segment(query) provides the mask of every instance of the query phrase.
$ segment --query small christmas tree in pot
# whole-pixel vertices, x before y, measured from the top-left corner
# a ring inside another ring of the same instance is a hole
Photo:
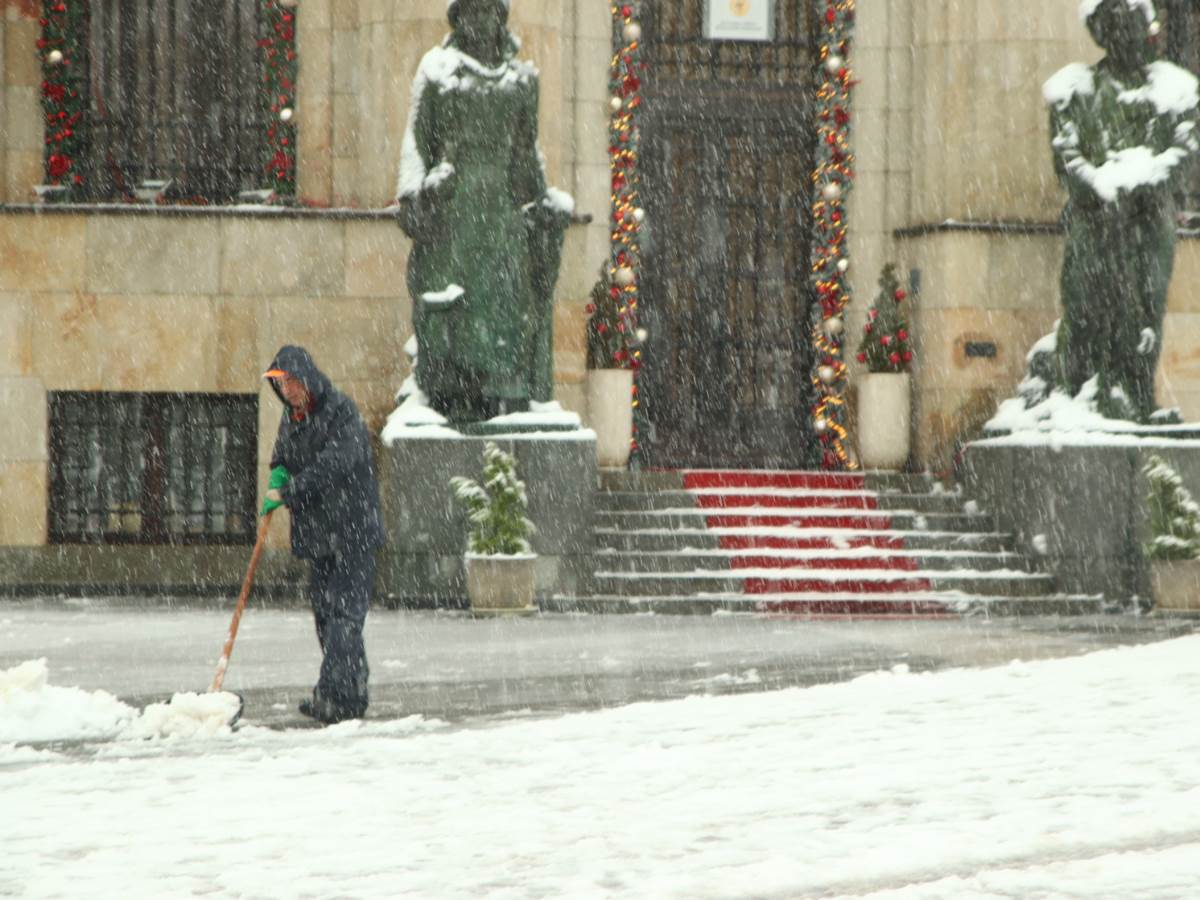
[[[597,434],[597,463],[604,468],[621,468],[627,464],[631,452],[633,423],[632,400],[635,359],[631,351],[631,340],[634,336],[635,324],[633,312],[626,300],[626,292],[609,275],[609,268],[606,262],[592,291],[587,310],[589,317],[587,325],[587,388],[588,424]],[[623,276],[618,269],[617,280]]]
[[[1156,609],[1200,611],[1200,508],[1183,485],[1179,474],[1158,455],[1150,456],[1142,471],[1147,480],[1149,491],[1147,498],[1150,538],[1144,547],[1145,557],[1149,561]]]
[[[879,293],[869,311],[856,361],[868,368],[860,381],[857,397],[859,454],[863,467],[869,469],[899,469],[906,463],[910,450],[911,390],[909,373],[914,356],[910,343],[910,334],[905,307],[906,293],[899,285],[895,264],[889,263],[883,269],[879,279]]]
[[[481,483],[465,477],[453,477],[450,482],[455,498],[466,507],[469,526],[465,570],[471,610],[475,615],[526,614],[538,611],[534,601],[536,556],[528,542],[535,528],[527,516],[528,503],[524,483],[517,477],[515,458],[490,441],[484,445],[484,469]]]

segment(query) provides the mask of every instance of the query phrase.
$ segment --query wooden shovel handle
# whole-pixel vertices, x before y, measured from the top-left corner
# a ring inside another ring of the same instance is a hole
[[[244,578],[240,594],[235,608],[229,630],[213,681],[210,687],[210,692],[217,692],[221,690],[225,674],[237,634],[241,617],[250,593],[255,572],[265,545],[265,540],[274,511],[273,509],[261,518],[256,540],[248,568]]]

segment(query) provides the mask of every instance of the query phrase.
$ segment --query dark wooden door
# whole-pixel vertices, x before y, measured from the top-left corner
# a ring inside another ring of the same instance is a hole
[[[796,467],[811,464],[814,443],[809,424],[811,384],[809,256],[811,238],[809,194],[815,139],[810,86],[812,62],[807,0],[778,0],[775,44],[735,44],[702,40],[701,0],[664,1],[648,22],[647,110],[643,130],[643,197],[648,216],[640,310],[647,337],[640,386],[643,410],[638,439],[650,466]]]

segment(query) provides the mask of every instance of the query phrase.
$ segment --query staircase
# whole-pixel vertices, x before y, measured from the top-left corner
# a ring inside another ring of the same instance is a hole
[[[887,473],[835,473],[792,471],[692,470],[602,473],[595,526],[597,552],[591,597],[555,597],[541,606],[556,611],[691,613],[734,611],[822,616],[928,616],[1061,614],[1100,611],[1103,598],[1058,594],[1052,575],[1038,571],[1034,560],[1014,551],[1011,536],[997,532],[993,519],[928,477]]]

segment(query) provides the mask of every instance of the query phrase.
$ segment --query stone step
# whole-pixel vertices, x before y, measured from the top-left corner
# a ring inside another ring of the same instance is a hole
[[[838,528],[845,529],[955,532],[996,531],[994,517],[980,513],[921,513],[913,511],[854,511],[820,509],[791,513],[750,509],[700,510],[673,509],[664,511],[596,511],[594,522],[595,527],[622,530],[742,527]]]
[[[663,490],[683,490],[684,482],[683,475],[680,471],[657,470],[649,470],[633,471],[621,469],[599,469],[599,489],[600,493],[613,491],[630,492],[651,492]]]
[[[657,491],[651,492],[611,491],[596,493],[596,509],[610,511],[643,511],[677,509],[806,509],[815,508],[857,510],[913,510],[921,512],[960,513],[968,501],[957,494],[876,494],[864,491],[852,492],[821,492],[761,493],[743,492],[715,493],[703,491]]]
[[[619,530],[596,528],[596,546],[601,550],[660,552],[687,549],[751,548],[802,549],[872,546],[895,550],[970,550],[983,553],[1012,551],[1014,542],[1012,536],[996,532],[883,532],[877,531],[807,532],[802,530],[774,529],[731,529]]]
[[[781,572],[777,570],[752,569],[703,572],[625,572],[598,570],[593,577],[593,591],[598,594],[649,596],[674,596],[704,594],[743,594],[747,596],[784,593],[867,594],[960,591],[968,594],[1015,597],[1054,593],[1055,585],[1052,576],[1008,570],[984,572],[896,572],[884,570],[806,570],[802,572]]]
[[[911,553],[870,550],[866,552],[829,550],[801,551],[746,551],[700,550],[684,552],[601,551],[594,555],[596,570],[616,572],[639,572],[646,573],[755,568],[770,568],[800,573],[810,570],[841,570],[851,574],[856,570],[885,569],[899,573],[956,570],[992,571],[1001,569],[1030,572],[1035,570],[1031,561],[1022,555],[1007,553],[989,553],[916,551]]]
[[[951,592],[886,595],[814,595],[796,594],[762,598],[732,593],[719,595],[633,596],[602,594],[584,597],[560,596],[539,600],[542,611],[570,613],[652,613],[670,615],[710,615],[722,613],[768,614],[818,618],[856,616],[889,617],[969,616],[973,617],[1094,614],[1104,611],[1102,598],[1093,596],[1046,594],[1017,597],[963,594]]]

